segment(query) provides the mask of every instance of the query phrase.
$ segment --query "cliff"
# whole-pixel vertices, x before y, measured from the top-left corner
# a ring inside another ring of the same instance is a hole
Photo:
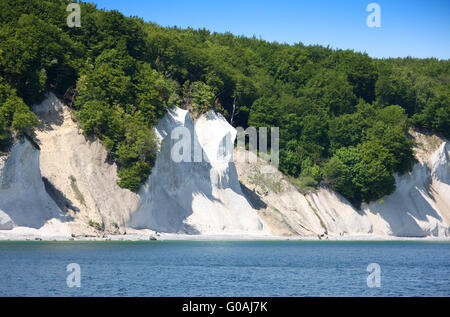
[[[210,112],[202,116],[194,123],[191,119],[188,111],[177,108],[169,111],[156,127],[157,133],[161,141],[161,150],[158,154],[156,163],[147,182],[139,192],[140,204],[137,210],[133,214],[130,221],[131,226],[138,229],[146,228],[164,232],[196,234],[221,234],[225,233],[242,234],[264,234],[266,230],[258,215],[242,194],[237,175],[232,158],[232,146],[227,153],[227,148],[221,146],[227,139],[233,143],[237,133],[221,115]],[[171,157],[171,150],[178,141],[185,146],[184,150],[189,149],[187,160],[176,163]],[[172,139],[171,132],[176,128],[184,128],[184,139]],[[200,155],[200,159],[196,159],[196,155]]]
[[[227,142],[234,142],[236,131],[222,116],[211,111],[192,121],[188,111],[178,108],[170,109],[155,129],[161,145],[154,168],[146,182],[136,194],[117,185],[117,165],[109,160],[107,151],[99,140],[83,136],[69,109],[51,93],[43,103],[34,107],[33,111],[40,117],[41,124],[33,137],[38,147],[26,138],[13,145],[8,156],[0,157],[0,239],[40,236],[46,238],[69,238],[73,236],[100,236],[131,234],[152,234],[156,231],[177,234],[264,236],[358,236],[449,237],[450,210],[449,145],[446,140],[413,132],[417,143],[416,152],[418,161],[411,172],[404,175],[396,175],[397,190],[380,201],[363,206],[359,211],[338,194],[326,188],[306,192],[300,191],[277,170],[272,173],[262,173],[262,168],[270,168],[267,163],[259,159],[254,163],[232,161],[232,149],[226,147]],[[176,162],[171,159],[171,152],[175,145],[196,145],[185,156],[194,162]],[[181,129],[189,136],[183,139],[170,137],[173,129]],[[203,159],[196,161],[199,152]]]
[[[379,201],[363,205],[361,209],[357,209],[340,195],[327,188],[322,187],[317,190],[310,190],[302,194],[278,171],[267,174],[261,173],[262,167],[268,164],[258,158],[257,163],[237,163],[238,172],[245,193],[266,223],[272,224],[271,229],[273,234],[314,236],[326,235],[337,236],[362,235],[412,237],[421,237],[430,236],[445,237],[450,235],[450,195],[449,160],[450,146],[448,141],[415,133],[416,144],[416,150],[418,161],[410,172],[403,175],[395,175],[396,181],[396,188],[395,192]],[[430,146],[430,140],[426,139],[433,139],[434,146]]]

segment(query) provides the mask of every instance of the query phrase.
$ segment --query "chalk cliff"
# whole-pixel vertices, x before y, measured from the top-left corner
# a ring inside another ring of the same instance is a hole
[[[323,188],[302,194],[278,171],[267,174],[261,173],[261,167],[268,164],[260,159],[255,163],[237,163],[239,176],[244,188],[244,192],[265,222],[271,226],[272,233],[288,235],[325,235],[338,236],[361,235],[416,237],[434,236],[445,237],[450,235],[450,191],[449,162],[450,146],[447,140],[433,139],[439,145],[425,151],[421,150],[418,146],[426,146],[423,135],[416,135],[417,146],[416,150],[419,161],[415,164],[412,171],[400,176],[395,174],[396,182],[396,188],[395,192],[379,201],[363,205],[360,210],[353,207],[345,198],[329,189]]]
[[[33,235],[68,238],[72,235],[88,235],[99,236],[111,234],[164,232],[173,233],[216,235],[236,234],[241,235],[330,236],[351,236],[355,235],[419,237],[432,236],[445,237],[450,235],[450,196],[449,143],[445,140],[415,132],[417,162],[412,171],[404,175],[396,175],[397,189],[393,194],[357,210],[343,197],[327,188],[302,193],[274,168],[271,173],[262,173],[272,167],[259,158],[256,163],[234,162],[231,148],[226,146],[227,142],[234,142],[236,131],[222,116],[211,111],[193,120],[188,111],[177,108],[170,109],[155,128],[161,143],[155,166],[146,182],[136,194],[117,185],[117,165],[109,159],[106,149],[98,139],[84,137],[69,109],[51,93],[46,100],[32,109],[42,121],[32,140],[26,138],[15,143],[7,156],[0,157],[0,237]],[[193,162],[176,163],[170,156],[175,144],[180,147],[191,145],[189,152],[183,154]],[[172,138],[173,129],[181,129],[189,137]]]
[[[158,154],[156,163],[147,182],[139,192],[140,200],[139,208],[132,215],[130,225],[136,229],[147,228],[165,232],[186,233],[215,234],[229,233],[238,234],[261,234],[268,232],[257,214],[242,194],[232,157],[232,147],[227,150],[225,144],[226,140],[233,143],[236,136],[236,132],[223,117],[211,111],[197,119],[195,124],[191,119],[188,111],[178,108],[174,108],[167,113],[155,129],[161,141],[161,150]],[[184,150],[189,152],[186,160],[176,163],[171,157],[171,150],[178,141],[185,146]],[[184,128],[184,139],[172,139],[171,132],[176,128]]]

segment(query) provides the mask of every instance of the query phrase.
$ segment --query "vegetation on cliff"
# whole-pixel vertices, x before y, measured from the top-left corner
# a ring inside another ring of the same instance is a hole
[[[412,142],[406,137],[409,125],[441,133],[448,138],[450,133],[450,60],[404,58],[400,59],[372,59],[368,55],[348,50],[334,50],[327,47],[271,43],[257,39],[190,29],[166,28],[134,18],[125,17],[118,12],[98,10],[93,4],[81,4],[81,27],[69,28],[66,23],[68,2],[63,0],[3,0],[0,4],[0,146],[6,146],[12,133],[25,133],[35,127],[38,121],[28,107],[44,99],[44,92],[51,90],[69,102],[86,135],[95,135],[101,139],[119,166],[119,185],[135,191],[147,177],[155,160],[158,145],[152,128],[171,105],[184,106],[199,114],[211,109],[222,112],[235,126],[280,127],[280,168],[284,173],[307,180],[311,186],[322,182],[329,185],[356,204],[377,199],[392,192],[395,187],[394,172],[406,172],[413,164]]]

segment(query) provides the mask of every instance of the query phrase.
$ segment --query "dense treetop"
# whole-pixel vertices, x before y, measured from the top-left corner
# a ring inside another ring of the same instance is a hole
[[[328,47],[271,43],[257,39],[190,29],[166,28],[134,18],[127,18],[118,12],[98,10],[93,4],[81,4],[81,27],[69,28],[66,23],[68,0],[1,0],[0,5],[0,146],[6,148],[14,135],[29,133],[38,122],[28,107],[43,99],[45,92],[52,91],[67,98],[86,135],[95,135],[101,139],[119,166],[119,185],[134,190],[147,178],[155,159],[158,145],[152,128],[168,107],[179,105],[199,114],[211,109],[222,112],[235,126],[280,126],[280,169],[285,173],[299,178],[304,186],[315,186],[321,183],[332,187],[356,204],[377,199],[395,190],[394,172],[407,172],[413,163],[412,141],[406,136],[410,125],[450,136],[450,60],[404,58],[400,59],[372,59],[367,54],[346,50],[334,50]]]

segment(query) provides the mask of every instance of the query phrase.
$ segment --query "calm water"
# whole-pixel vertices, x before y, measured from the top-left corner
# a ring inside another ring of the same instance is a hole
[[[197,242],[175,241],[117,242],[0,242],[0,296],[450,296],[450,242],[330,242],[326,241],[308,242],[302,241],[288,242]],[[78,263],[81,268],[81,288],[69,288],[65,280],[70,273],[65,270],[68,263]],[[366,270],[369,263],[378,263],[381,268],[381,288],[368,288],[366,279],[369,274]]]

